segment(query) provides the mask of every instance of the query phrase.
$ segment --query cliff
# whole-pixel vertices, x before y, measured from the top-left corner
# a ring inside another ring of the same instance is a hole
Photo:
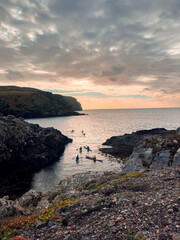
[[[6,115],[10,114],[14,115],[18,117],[28,118],[49,117],[57,116],[61,116],[80,115],[76,111],[82,110],[81,104],[74,98],[51,93],[32,88],[24,88],[12,86],[0,86],[0,112]]]
[[[17,118],[11,115],[6,116],[0,116],[0,196],[8,194],[18,193],[22,193],[22,190],[26,190],[27,184],[31,182],[29,179],[34,172],[42,168],[51,164],[56,161],[63,152],[66,144],[72,141],[72,140],[65,136],[59,131],[53,128],[43,128],[36,124],[31,124],[26,122],[21,118]],[[13,187],[14,184],[16,188]]]

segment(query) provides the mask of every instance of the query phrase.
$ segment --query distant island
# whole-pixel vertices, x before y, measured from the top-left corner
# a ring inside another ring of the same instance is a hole
[[[32,118],[51,117],[60,116],[64,116],[79,115],[77,111],[81,111],[82,109],[81,105],[75,98],[67,96],[63,96],[58,94],[53,94],[49,92],[44,91],[33,88],[22,87],[12,86],[0,86],[0,112],[4,115],[9,115],[9,114],[17,116],[15,117]]]

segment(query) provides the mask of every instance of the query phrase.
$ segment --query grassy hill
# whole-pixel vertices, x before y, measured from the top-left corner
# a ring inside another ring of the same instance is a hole
[[[82,110],[81,104],[73,97],[67,97],[60,95],[47,92],[32,88],[21,87],[11,86],[0,86],[0,111],[5,115],[12,114],[19,117],[29,118],[38,117],[64,116],[73,115],[78,114],[73,111]]]

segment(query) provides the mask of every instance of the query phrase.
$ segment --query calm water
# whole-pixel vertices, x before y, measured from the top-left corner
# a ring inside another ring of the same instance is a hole
[[[89,115],[65,117],[48,118],[28,120],[28,122],[37,123],[43,127],[53,127],[61,131],[65,135],[73,139],[73,142],[67,145],[64,153],[54,165],[48,168],[42,170],[34,175],[32,186],[33,189],[38,189],[44,192],[49,191],[53,186],[58,184],[60,180],[66,177],[77,173],[81,173],[87,171],[102,171],[121,170],[121,165],[113,161],[112,157],[102,155],[98,150],[103,142],[112,136],[117,136],[126,133],[131,133],[138,130],[162,127],[169,129],[175,129],[180,126],[180,108],[172,109],[145,109],[101,110],[87,110],[82,112]],[[98,159],[102,159],[104,163],[98,162],[94,163],[94,162],[85,158],[86,155],[93,155],[95,154]],[[84,148],[81,154],[78,150],[80,146],[84,146],[88,144],[93,151],[88,153]],[[78,165],[75,160],[77,154],[81,157]],[[83,136],[82,130],[85,134]],[[74,132],[70,131],[74,130]]]

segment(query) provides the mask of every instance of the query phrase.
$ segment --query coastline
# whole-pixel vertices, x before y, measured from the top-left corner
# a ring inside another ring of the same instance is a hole
[[[62,238],[73,239],[100,239],[104,238],[113,239],[134,239],[138,240],[147,239],[176,239],[175,236],[179,237],[179,227],[178,223],[179,209],[178,205],[179,201],[178,193],[179,189],[180,168],[179,164],[180,156],[179,145],[180,147],[180,129],[174,130],[158,129],[143,130],[110,138],[107,143],[117,151],[120,155],[125,154],[125,171],[122,173],[108,172],[90,172],[74,175],[63,180],[47,194],[43,194],[40,191],[30,190],[14,201],[10,200],[7,195],[0,199],[0,238],[7,239],[16,235],[26,239],[36,240],[38,238],[45,240]],[[16,121],[16,117],[8,116],[10,125],[12,127],[12,121]],[[27,123],[27,125],[38,129],[38,124]],[[24,119],[18,119],[22,124]],[[9,230],[9,223],[12,227]]]

